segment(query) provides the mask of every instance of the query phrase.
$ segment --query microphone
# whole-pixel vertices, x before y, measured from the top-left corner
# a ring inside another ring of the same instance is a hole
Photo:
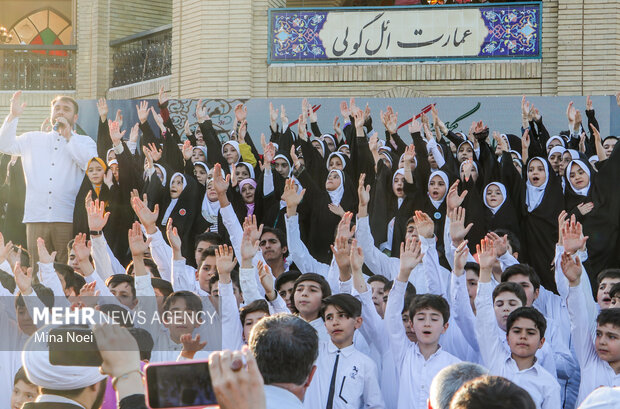
[[[53,131],[58,132],[60,128],[61,124],[61,123],[57,121],[53,126]]]

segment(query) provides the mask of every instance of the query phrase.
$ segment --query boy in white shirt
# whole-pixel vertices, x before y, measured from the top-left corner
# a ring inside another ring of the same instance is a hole
[[[492,240],[484,239],[477,247],[480,263],[480,275],[476,300],[476,333],[481,353],[484,363],[489,369],[491,374],[502,376],[514,382],[529,392],[538,409],[556,409],[561,407],[560,386],[555,377],[541,366],[536,359],[536,353],[545,342],[544,335],[546,328],[546,321],[543,315],[535,309],[530,307],[521,307],[514,310],[509,314],[506,320],[506,340],[511,352],[507,352],[500,339],[493,333],[497,331],[497,321],[491,300],[492,287],[491,276],[495,258]]]
[[[581,369],[581,382],[578,403],[582,402],[592,391],[601,386],[620,386],[620,309],[610,308],[601,310],[595,322],[590,321],[587,306],[587,300],[583,291],[579,288],[583,270],[579,258],[573,259],[569,254],[563,253],[561,263],[562,270],[569,283],[569,291],[567,303],[571,324],[575,353]]]
[[[442,349],[439,343],[439,337],[447,330],[450,311],[447,301],[442,296],[425,294],[416,297],[409,308],[409,314],[418,343],[413,343],[407,338],[401,315],[403,308],[406,285],[409,280],[409,275],[416,266],[422,261],[421,246],[420,242],[414,238],[408,238],[406,243],[401,244],[400,265],[399,273],[389,294],[385,314],[385,319],[389,337],[389,344],[399,371],[400,383],[398,402],[398,409],[414,408],[419,409],[426,409],[429,395],[431,381],[438,372],[445,367],[461,361]]]
[[[361,327],[363,321],[361,317],[362,303],[350,294],[337,294],[324,299],[321,314],[331,341],[319,343],[319,356],[316,362],[317,370],[310,386],[304,402],[304,407],[310,409],[335,408],[381,408],[385,407],[378,381],[378,370],[373,360],[356,349],[353,342],[354,332]]]

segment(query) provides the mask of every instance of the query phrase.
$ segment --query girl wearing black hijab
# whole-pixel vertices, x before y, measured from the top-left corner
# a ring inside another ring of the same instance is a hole
[[[336,169],[329,171],[324,187],[319,188],[307,171],[303,168],[297,177],[302,185],[307,189],[304,200],[309,201],[305,207],[298,211],[308,213],[307,218],[312,222],[308,224],[307,241],[309,250],[313,257],[324,264],[330,264],[330,246],[333,242],[335,230],[344,212],[355,211],[357,204],[357,191],[346,178],[344,172]]]
[[[550,267],[554,256],[558,227],[557,219],[564,207],[564,197],[562,187],[561,178],[554,172],[546,159],[541,157],[534,157],[529,160],[526,167],[523,171],[523,179],[515,170],[509,152],[504,152],[501,163],[502,183],[512,189],[508,193],[508,197],[514,197],[519,206],[519,214],[522,237],[524,261],[531,265],[539,275],[543,286],[552,291],[556,291],[554,275]]]

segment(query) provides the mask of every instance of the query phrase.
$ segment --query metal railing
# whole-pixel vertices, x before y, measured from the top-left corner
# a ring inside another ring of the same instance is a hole
[[[75,68],[77,47],[72,45],[66,46],[38,45],[0,45],[0,90],[75,90]]]
[[[172,29],[170,24],[110,42],[110,47],[112,48],[113,70],[111,86],[116,87],[170,75],[171,69],[172,43],[171,45]]]

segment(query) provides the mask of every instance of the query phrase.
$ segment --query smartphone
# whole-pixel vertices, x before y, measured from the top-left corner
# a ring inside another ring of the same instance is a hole
[[[195,408],[216,408],[217,404],[210,377],[208,360],[198,361],[155,363],[148,364],[145,369],[147,388],[146,400],[150,409]]]
[[[92,366],[96,367],[101,366],[103,361],[92,330],[88,325],[66,325],[51,329],[49,333],[48,342],[50,363],[53,365],[72,366]]]

